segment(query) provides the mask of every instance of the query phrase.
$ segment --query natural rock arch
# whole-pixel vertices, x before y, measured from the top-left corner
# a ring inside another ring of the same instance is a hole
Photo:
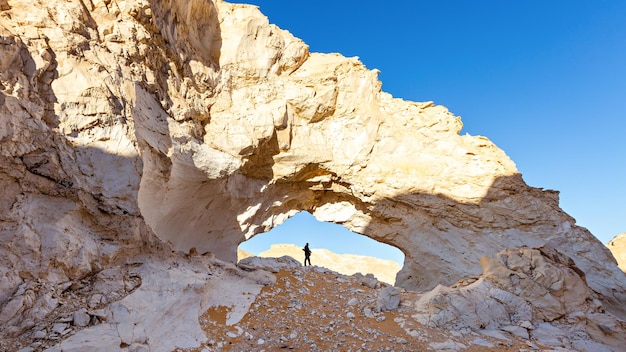
[[[187,251],[193,248],[200,252],[211,252],[220,259],[235,261],[237,245],[257,234],[269,231],[297,212],[308,211],[319,220],[339,224],[352,231],[398,248],[405,254],[404,267],[398,275],[397,285],[411,289],[426,290],[439,284],[450,285],[462,276],[478,274],[480,269],[476,264],[482,256],[496,253],[510,246],[533,246],[551,242],[568,251],[563,234],[580,236],[591,244],[594,240],[586,230],[572,225],[574,220],[558,209],[557,199],[552,193],[526,186],[519,175],[497,179],[480,202],[460,202],[445,196],[426,193],[401,194],[395,197],[383,198],[372,204],[355,197],[353,190],[359,186],[334,181],[337,176],[310,165],[295,177],[271,184],[237,174],[234,178],[209,182],[204,177],[193,178],[191,170],[184,172],[172,172],[171,175],[186,175],[180,179],[170,178],[167,184],[149,183],[145,172],[139,194],[141,211],[147,222],[161,238],[173,244],[176,249]],[[142,207],[146,194],[152,197],[151,202],[168,205],[152,208]],[[578,265],[583,266],[586,258],[578,257]],[[152,213],[159,210],[158,217]]]
[[[382,92],[376,71],[367,70],[356,58],[346,58],[336,54],[310,54],[305,44],[270,24],[255,8],[216,2],[216,12],[229,11],[238,20],[219,22],[220,38],[228,38],[228,46],[219,40],[219,70],[196,64],[190,68],[197,73],[184,79],[210,78],[210,93],[204,97],[206,105],[198,111],[183,96],[203,96],[190,85],[167,87],[172,104],[166,112],[143,87],[134,86],[135,126],[143,162],[143,175],[137,198],[143,217],[158,236],[180,250],[207,251],[224,260],[235,261],[237,244],[277,225],[296,212],[308,211],[320,220],[341,224],[352,231],[401,249],[405,254],[404,267],[398,276],[397,285],[411,289],[429,289],[439,284],[450,284],[462,276],[479,273],[478,258],[515,246],[534,246],[549,242],[571,257],[586,273],[590,286],[605,295],[617,309],[624,298],[623,280],[606,278],[624,277],[612,260],[609,251],[585,229],[575,226],[575,221],[558,207],[558,193],[526,186],[512,161],[485,137],[460,136],[461,121],[440,105],[402,101]],[[179,52],[191,52],[195,50],[175,48]],[[185,46],[193,43],[168,43]]]
[[[310,54],[305,43],[274,26],[252,6],[200,0],[136,1],[120,4],[65,2],[58,9],[30,8],[15,1],[2,31],[6,45],[1,45],[1,181],[7,198],[1,202],[5,235],[12,236],[10,252],[6,287],[18,287],[22,271],[41,278],[48,271],[50,279],[81,278],[123,255],[130,256],[154,245],[152,234],[182,251],[210,252],[222,259],[235,261],[237,244],[284,221],[292,213],[307,210],[323,221],[339,223],[350,230],[402,249],[406,259],[396,285],[412,289],[427,289],[479,271],[478,258],[510,247],[539,245],[548,242],[573,259],[585,273],[589,286],[602,295],[608,308],[625,316],[626,281],[607,248],[559,208],[557,193],[526,186],[511,160],[486,138],[459,134],[463,124],[443,106],[399,100],[382,91],[376,71],[369,70],[356,59],[334,54]],[[64,235],[64,220],[73,225],[72,252],[58,244],[53,235]],[[31,210],[52,214],[53,221],[22,226]],[[41,251],[37,241],[50,245],[52,250]],[[21,28],[37,29],[19,36]],[[100,165],[115,165],[104,171]]]

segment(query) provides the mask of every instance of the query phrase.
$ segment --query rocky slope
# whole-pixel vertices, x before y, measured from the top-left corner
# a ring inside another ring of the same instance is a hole
[[[402,268],[395,261],[359,255],[349,254],[338,254],[323,248],[312,248],[313,253],[311,258],[312,264],[319,266],[344,275],[352,275],[356,273],[371,274],[381,281],[391,285],[395,284],[395,279],[397,272]],[[259,257],[272,257],[276,258],[284,256],[289,256],[297,260],[303,265],[304,261],[302,248],[292,244],[273,244],[269,249],[258,254]],[[238,257],[239,260],[253,255],[242,253]]]
[[[558,207],[558,192],[528,187],[508,157],[485,137],[460,136],[461,121],[441,106],[397,100],[382,91],[375,71],[368,70],[355,58],[309,52],[305,43],[273,25],[253,6],[203,0],[149,0],[87,1],[0,0],[0,299],[0,340],[4,349],[51,347],[52,351],[92,350],[157,351],[208,346],[211,338],[198,319],[217,307],[230,307],[226,325],[239,323],[263,289],[278,279],[268,272],[235,266],[238,244],[279,224],[299,211],[307,211],[322,221],[331,221],[408,253],[395,285],[419,293],[439,287],[432,295],[458,299],[458,292],[441,292],[463,277],[480,276],[479,258],[492,257],[507,248],[549,245],[572,260],[588,290],[564,271],[547,286],[529,264],[518,276],[540,281],[532,290],[514,289],[512,294],[531,305],[541,291],[559,308],[526,308],[523,321],[511,318],[506,304],[495,312],[502,316],[480,320],[492,329],[504,327],[519,336],[541,323],[556,325],[550,346],[591,346],[614,351],[615,335],[624,329],[613,317],[626,318],[626,278],[608,249]],[[474,315],[450,313],[454,320],[438,319],[433,328],[447,329],[457,323],[463,333],[477,328]],[[582,295],[572,312],[559,298],[571,289]],[[450,311],[444,298],[433,301],[428,314]],[[503,292],[485,287],[500,303]],[[542,315],[544,309],[564,316]],[[531,340],[544,338],[529,331]]]
[[[626,341],[626,323],[605,312],[586,284],[584,275],[571,260],[550,247],[523,247],[502,252],[482,260],[483,274],[465,278],[450,287],[440,286],[429,292],[407,291],[381,282],[369,275],[343,275],[318,266],[304,267],[292,257],[271,258],[251,257],[244,259],[236,266],[208,256],[193,256],[175,259],[153,256],[136,258],[137,262],[123,267],[103,271],[90,281],[77,281],[57,290],[52,298],[61,300],[66,307],[56,309],[27,333],[17,338],[2,339],[0,349],[12,351],[27,345],[26,350],[71,351],[97,350],[102,351],[263,351],[284,349],[315,351],[339,350],[388,351],[527,351],[531,350],[576,351],[621,351]]]
[[[208,345],[233,350],[292,348],[314,350],[353,350],[380,351],[389,349],[399,351],[432,350],[539,350],[558,348],[575,351],[620,351],[626,342],[626,323],[605,312],[586,284],[584,273],[568,258],[553,248],[543,246],[534,248],[525,247],[503,251],[494,256],[481,258],[483,274],[460,280],[451,287],[440,286],[429,292],[408,292],[359,274],[349,277],[318,267],[301,268],[300,263],[289,257],[280,258],[282,266],[264,258],[252,257],[242,260],[239,266],[246,270],[266,269],[277,273],[277,283],[265,287],[242,321],[232,325],[216,319],[207,319],[205,327],[214,338]]]
[[[415,321],[411,316],[416,311],[412,303],[419,294],[394,289],[373,279],[360,276],[345,276],[317,266],[304,268],[300,266],[281,270],[276,273],[277,283],[263,288],[245,316],[238,322],[228,324],[230,308],[224,306],[211,308],[201,319],[201,325],[211,338],[204,346],[187,351],[272,351],[283,350],[310,351],[386,351],[435,351],[450,350],[484,351],[496,349],[500,351],[520,351],[537,345],[506,333],[485,334],[471,333],[466,336],[459,333],[453,334]],[[391,305],[386,309],[380,309],[385,304]]]

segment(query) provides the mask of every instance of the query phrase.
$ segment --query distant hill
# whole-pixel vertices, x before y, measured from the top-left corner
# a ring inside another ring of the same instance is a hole
[[[250,253],[239,248],[237,250],[237,259],[238,261],[245,258],[254,256],[254,254]]]
[[[608,242],[607,246],[613,255],[617,259],[618,265],[622,271],[626,272],[626,232],[615,236],[612,240]]]
[[[351,275],[358,272],[365,274],[371,273],[380,281],[388,283],[392,285],[395,283],[395,277],[401,266],[395,261],[366,256],[351,254],[338,254],[323,248],[312,248],[311,263],[313,265],[321,266],[345,275]],[[280,257],[286,255],[294,258],[303,264],[304,256],[302,248],[292,244],[273,244],[270,249],[259,254],[260,257]],[[254,255],[241,250],[238,250],[238,260]]]

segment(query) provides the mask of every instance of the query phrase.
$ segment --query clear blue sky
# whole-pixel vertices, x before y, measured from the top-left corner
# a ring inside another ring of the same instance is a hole
[[[486,136],[507,153],[516,164],[526,182],[531,186],[559,190],[562,208],[604,243],[626,230],[626,27],[626,1],[529,0],[521,1],[336,1],[250,0],[275,24],[305,41],[313,52],[337,52],[349,57],[356,56],[370,69],[379,68],[383,90],[399,98],[414,101],[435,101],[463,119],[464,133]],[[317,247],[333,247],[324,243]]]

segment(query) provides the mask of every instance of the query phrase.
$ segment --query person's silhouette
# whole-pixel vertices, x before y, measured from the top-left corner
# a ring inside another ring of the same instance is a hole
[[[306,243],[305,247],[303,249],[305,256],[304,262],[304,266],[306,266],[308,261],[309,266],[310,265],[311,265],[310,259],[311,251],[309,248],[309,243]]]

